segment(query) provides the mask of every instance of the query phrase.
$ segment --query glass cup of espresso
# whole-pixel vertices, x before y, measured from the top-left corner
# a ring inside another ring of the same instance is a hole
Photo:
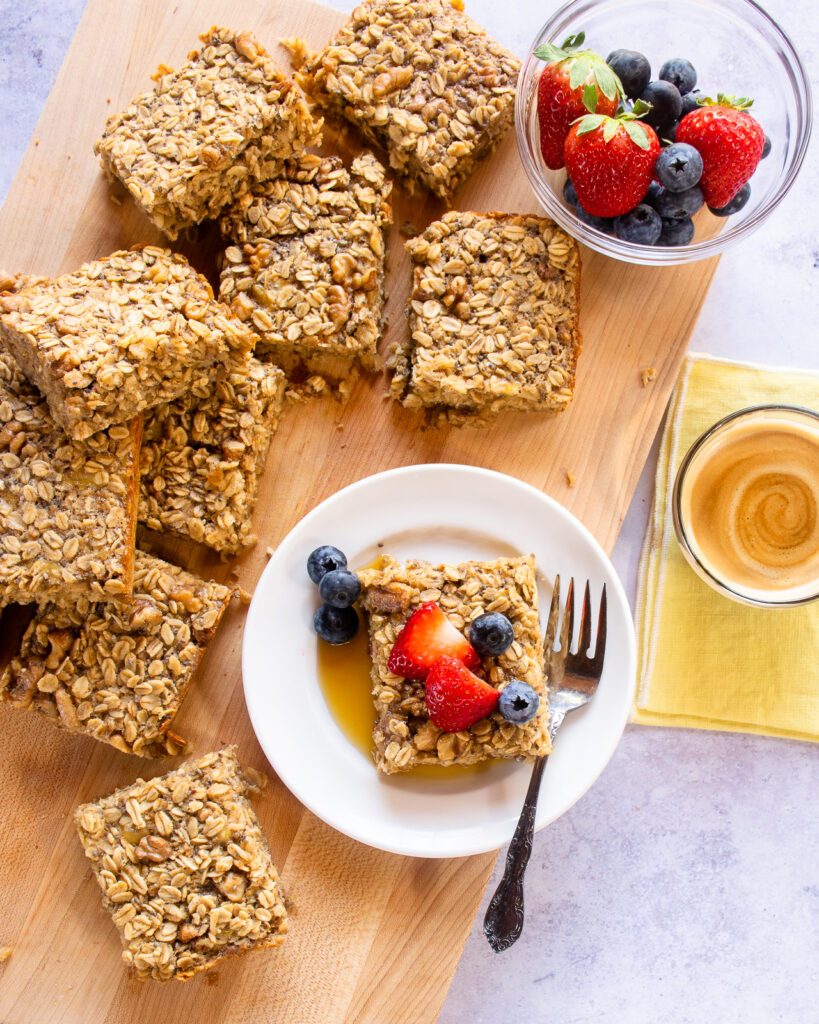
[[[684,556],[698,575],[714,589],[737,602],[764,607],[791,607],[819,599],[819,412],[795,406],[767,405],[745,408],[720,420],[695,442],[682,461],[675,480],[672,508],[675,531]]]

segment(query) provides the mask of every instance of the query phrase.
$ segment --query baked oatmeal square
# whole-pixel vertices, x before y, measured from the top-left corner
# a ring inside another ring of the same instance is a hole
[[[255,543],[251,518],[266,457],[284,405],[285,376],[279,368],[246,355],[229,360],[214,380],[192,388],[184,397],[150,411],[145,418],[145,430],[141,456],[140,521],[154,530],[178,534],[231,555]]]
[[[109,118],[95,149],[107,174],[120,180],[153,222],[172,240],[184,229],[218,214],[253,185],[274,175],[284,159],[299,155],[309,146],[321,142],[321,122],[314,120],[294,83],[282,73],[251,32],[214,27],[200,37],[203,47],[189,54],[187,62],[176,71],[162,64],[156,74],[154,90],[137,96],[125,110]]]
[[[122,958],[140,980],[186,980],[197,973],[211,968],[228,955],[281,945],[287,932],[287,915],[281,883],[256,814],[248,798],[263,782],[253,770],[242,771],[233,746],[187,762],[171,773],[146,781],[140,779],[110,795],[76,808],[75,822],[84,851],[103,894],[103,906],[111,914],[123,947]]]
[[[270,357],[293,379],[315,374],[345,393],[347,381],[357,364],[369,371],[377,368],[377,348],[383,321],[385,256],[384,228],[391,223],[390,184],[380,163],[370,154],[363,154],[347,170],[340,159],[309,156],[288,165],[284,175],[249,193],[222,218],[223,234],[235,243],[226,250],[221,278],[220,299],[228,305],[233,315],[253,330],[258,337],[256,352]]]
[[[454,4],[444,0],[367,0],[354,9],[351,18],[326,48],[309,57],[295,76],[307,93],[328,115],[353,123],[367,140],[384,148],[392,168],[410,179],[421,183],[447,202],[480,161],[491,152],[513,122],[515,91],[521,62],[492,39]]]
[[[186,742],[169,730],[187,692],[196,669],[234,592],[228,587],[204,579],[137,550],[132,600],[57,599],[40,604],[22,639],[20,649],[0,675],[0,700],[14,707],[40,713],[62,728],[108,743],[122,751],[149,758],[178,754]]]
[[[434,419],[465,423],[486,421],[502,410],[561,411],[571,401],[581,341],[578,325],[580,265],[578,244],[548,219],[533,216],[452,211],[405,245],[414,263],[409,315],[409,339],[392,353],[392,395],[409,408],[426,408]]]
[[[384,555],[379,566],[358,573],[362,587],[361,606],[367,613],[375,711],[374,756],[378,770],[389,775],[423,764],[466,765],[495,758],[531,758],[550,752],[547,694],[544,675],[535,563],[533,556],[449,565],[412,560],[403,563]],[[501,656],[483,659],[479,675],[500,691],[514,678],[531,685],[541,700],[536,714],[529,722],[516,726],[497,711],[461,732],[443,732],[429,718],[425,702],[425,683],[400,678],[389,671],[388,660],[396,640],[413,611],[427,602],[436,602],[449,620],[464,635],[473,619],[488,612],[500,612],[512,622],[515,641]]]
[[[112,424],[125,422],[146,409],[184,394],[194,382],[214,373],[214,364],[232,351],[248,351],[254,342],[251,333],[215,301],[209,283],[181,255],[150,246],[127,251],[120,251],[51,280],[39,279],[30,287],[0,296],[0,341],[12,353],[26,377],[45,395],[53,419],[73,439],[84,439]]]
[[[95,598],[128,596],[132,591],[139,478],[138,456],[142,429],[141,417],[99,432],[84,441],[69,440],[53,420],[41,394],[29,383],[12,357],[0,349],[0,607],[10,603],[30,603],[59,594],[69,598],[85,595]]]

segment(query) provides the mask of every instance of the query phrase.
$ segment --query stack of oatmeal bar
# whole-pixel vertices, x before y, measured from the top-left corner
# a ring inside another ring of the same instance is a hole
[[[267,455],[288,395],[330,392],[345,398],[358,371],[377,371],[384,324],[386,232],[392,224],[390,166],[411,190],[419,184],[447,203],[512,125],[519,62],[464,15],[461,0],[364,0],[335,39],[313,56],[300,40],[289,41],[298,85],[281,71],[252,33],[214,26],[178,70],[160,65],[151,88],[109,119],[95,148],[102,166],[171,242],[217,220],[224,240],[218,294],[185,256],[147,244],[99,257],[60,277],[0,277],[0,605],[31,605],[32,619],[0,678],[0,702],[37,713],[60,727],[145,759],[178,755],[186,746],[172,724],[234,591],[138,549],[137,526],[191,540],[229,557],[255,543],[251,520]],[[548,220],[531,216],[451,211],[407,245],[414,263],[408,337],[391,354],[392,397],[436,422],[481,424],[505,409],[558,410],[571,400],[580,341],[577,324],[579,261],[576,244]],[[186,979],[231,953],[280,944],[288,928],[281,885],[248,795],[261,785],[227,748],[201,756],[158,778],[134,783],[76,810],[76,827],[123,943],[123,958],[139,978]],[[500,682],[512,670],[542,692],[533,566],[524,561],[462,566],[454,576],[422,563],[384,568],[364,581],[373,640],[377,760],[386,773],[429,761],[445,764],[545,752],[549,745],[542,717],[513,734],[495,718],[465,734],[443,734],[413,716],[417,685],[391,677],[383,664],[385,647],[419,594],[437,588],[465,620],[492,601],[507,608],[516,629],[515,662],[492,667]],[[364,150],[350,162],[321,152],[323,120],[316,112],[354,127],[384,159]]]

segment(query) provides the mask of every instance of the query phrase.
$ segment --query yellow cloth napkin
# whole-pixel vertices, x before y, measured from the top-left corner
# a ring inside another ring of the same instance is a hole
[[[702,432],[729,412],[755,404],[777,402],[819,408],[819,373],[768,368],[691,355],[685,362],[671,402],[660,450],[653,509],[640,564],[637,618],[639,652],[638,686],[632,720],[640,724],[703,728],[819,741],[819,602],[792,609],[759,609],[729,601],[700,580],[684,559],[675,537],[671,513],[671,495],[676,471],[686,451]]]

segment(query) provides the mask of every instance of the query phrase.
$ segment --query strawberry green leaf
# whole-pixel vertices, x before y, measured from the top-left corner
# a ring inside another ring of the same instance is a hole
[[[633,107],[631,112],[634,118],[640,118],[645,116],[652,108],[652,104],[641,99],[637,99]]]
[[[549,63],[555,63],[564,60],[568,55],[565,51],[551,43],[547,43],[542,45],[535,49],[534,53],[536,57]]]
[[[592,114],[596,112],[598,100],[598,94],[597,89],[594,84],[589,84],[584,87],[583,94],[583,103],[587,110]]]
[[[584,135],[596,130],[605,122],[610,119],[604,115],[590,114],[583,117],[576,122],[578,135]]]
[[[638,122],[632,121],[624,121],[623,124],[627,133],[631,139],[637,146],[645,151],[650,150],[649,136],[644,126]]]
[[[570,67],[569,84],[572,89],[577,89],[587,80],[591,72],[591,63],[586,54],[577,54],[572,56],[570,63]]]
[[[624,95],[623,87],[619,78],[610,66],[603,61],[599,66],[595,68],[595,78],[598,86],[605,96],[610,100],[614,100],[616,97]]]
[[[571,35],[566,39],[562,45],[562,49],[566,50],[566,51],[579,48],[585,40],[585,31],[581,31]]]
[[[605,123],[603,129],[603,134],[604,142],[608,144],[612,140],[619,130],[620,124],[616,119],[608,118]]]

